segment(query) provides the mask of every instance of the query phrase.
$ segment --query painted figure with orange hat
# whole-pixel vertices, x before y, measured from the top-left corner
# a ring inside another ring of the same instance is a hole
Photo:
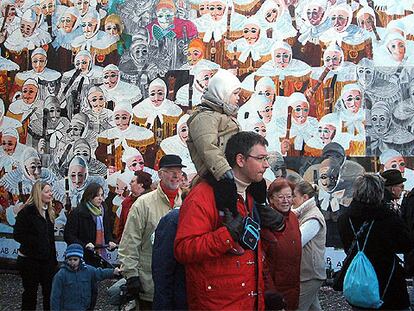
[[[153,21],[145,27],[148,29],[150,36],[150,40],[156,39],[158,41],[163,41],[164,38],[168,38],[171,39],[175,38],[179,40],[187,38],[188,40],[197,36],[197,29],[195,25],[190,21],[175,17],[176,11],[176,6],[172,0],[160,0],[155,8],[156,12],[157,19]]]

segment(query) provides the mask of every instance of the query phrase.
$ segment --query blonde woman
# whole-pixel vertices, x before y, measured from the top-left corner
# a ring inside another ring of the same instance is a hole
[[[22,279],[23,289],[21,310],[36,310],[37,290],[39,283],[42,287],[43,305],[44,310],[50,310],[50,299],[52,280],[57,268],[56,251],[54,237],[54,220],[55,216],[52,204],[52,190],[50,185],[45,182],[39,181],[34,184],[29,198],[26,202],[24,206],[17,215],[14,230],[14,239],[21,244],[18,252],[17,265]]]

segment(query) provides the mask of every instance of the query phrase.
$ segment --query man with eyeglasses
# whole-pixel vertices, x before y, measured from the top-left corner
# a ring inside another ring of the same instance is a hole
[[[219,211],[216,205],[213,187],[204,180],[194,186],[186,198],[181,208],[174,249],[176,259],[185,266],[186,273],[187,295],[188,306],[190,310],[221,310],[225,309],[238,310],[264,310],[264,300],[263,263],[261,253],[261,240],[245,227],[246,222],[257,228],[253,222],[259,221],[262,228],[271,228],[275,230],[282,230],[284,226],[284,219],[282,215],[266,205],[266,183],[262,177],[269,165],[266,139],[254,132],[239,132],[231,137],[228,141],[225,150],[225,156],[232,170],[237,189],[237,206],[235,211],[231,212],[229,207]],[[248,234],[253,244],[245,244]]]
[[[152,246],[154,237],[154,233],[160,219],[176,206],[181,206],[181,191],[179,187],[181,181],[183,164],[181,158],[176,155],[170,154],[162,157],[159,163],[159,172],[160,182],[156,190],[139,197],[131,207],[121,241],[119,245],[119,252],[120,260],[124,275],[127,279],[127,287],[128,293],[134,296],[138,307],[137,310],[151,310],[154,293],[154,289],[151,266],[152,262]]]

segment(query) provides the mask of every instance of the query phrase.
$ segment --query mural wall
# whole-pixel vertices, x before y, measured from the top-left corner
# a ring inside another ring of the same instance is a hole
[[[335,220],[335,211],[349,203],[349,185],[357,172],[399,168],[408,179],[406,191],[413,187],[412,157],[414,148],[414,74],[411,66],[414,61],[414,1],[255,0],[19,0],[0,0],[0,134],[2,145],[0,151],[0,232],[11,232],[17,214],[36,180],[45,180],[52,184],[57,215],[56,234],[61,234],[68,211],[77,206],[85,188],[90,182],[99,182],[104,188],[107,202],[119,217],[121,201],[129,194],[129,183],[135,170],[145,170],[157,181],[157,164],[162,154],[179,153],[187,167],[184,171],[190,180],[196,173],[186,145],[188,134],[186,121],[194,108],[198,105],[210,79],[220,67],[231,71],[243,82],[238,117],[243,130],[253,130],[266,137],[274,160],[266,178],[270,181],[280,174],[301,178],[320,184],[325,168],[334,165],[321,163],[322,149],[330,142],[339,143],[350,160],[339,162],[340,177],[334,187],[328,187],[320,199],[329,219]]]

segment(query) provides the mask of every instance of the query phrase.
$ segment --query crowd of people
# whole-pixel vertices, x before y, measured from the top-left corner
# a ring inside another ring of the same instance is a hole
[[[65,255],[65,262],[58,272],[53,223],[56,217],[52,205],[53,194],[50,184],[42,181],[36,182],[27,201],[17,215],[13,238],[19,243],[18,267],[23,281],[22,310],[36,309],[37,286],[42,285],[43,309],[64,310],[80,310],[93,309],[97,299],[97,281],[121,274],[126,279],[124,288],[129,297],[134,298],[137,310],[227,310],[321,310],[317,292],[326,278],[325,253],[328,237],[336,232],[349,256],[354,256],[356,251],[352,246],[355,234],[366,220],[374,220],[366,251],[376,270],[383,301],[382,309],[407,309],[410,305],[404,271],[395,254],[404,253],[409,258],[413,244],[412,235],[406,224],[411,225],[411,192],[399,206],[406,180],[399,170],[391,168],[380,175],[361,172],[355,176],[351,205],[339,208],[338,195],[343,166],[348,164],[343,146],[332,142],[323,148],[323,160],[319,166],[319,187],[291,177],[278,177],[268,185],[264,176],[270,166],[267,140],[261,134],[241,130],[235,117],[239,109],[240,81],[228,71],[219,70],[212,79],[198,106],[188,120],[188,148],[198,174],[189,185],[183,170],[186,166],[178,154],[166,154],[159,160],[157,173],[159,181],[153,191],[151,174],[137,170],[130,182],[131,194],[122,201],[121,223],[117,228],[117,236],[113,237],[114,213],[105,203],[103,185],[91,181],[84,190],[78,206],[69,212],[63,236],[68,246]],[[118,247],[120,268],[104,269],[106,254]]]
[[[49,184],[42,182],[36,183],[24,208],[19,212],[14,229],[14,239],[20,243],[18,266],[23,281],[22,310],[36,309],[37,286],[41,284],[44,310],[92,310],[97,300],[97,281],[122,274],[126,279],[127,293],[135,299],[138,310],[193,310],[198,309],[221,310],[321,310],[317,294],[326,277],[325,263],[326,223],[318,205],[316,186],[304,181],[295,183],[280,176],[267,187],[262,175],[269,166],[266,138],[252,132],[238,132],[229,138],[223,155],[231,168],[237,193],[236,210],[217,206],[214,188],[217,182],[209,178],[200,178],[192,184],[191,189],[182,187],[183,165],[178,155],[165,155],[160,161],[158,188],[149,192],[145,179],[149,177],[136,172],[137,191],[132,191],[130,207],[120,241],[113,240],[111,232],[111,211],[104,206],[102,186],[92,183],[85,190],[80,204],[69,216],[64,236],[68,245],[64,263],[58,272],[53,231],[54,214],[50,204],[52,196]],[[355,252],[351,247],[354,236],[353,230],[358,230],[365,221],[375,220],[365,252],[377,271],[381,293],[387,286],[382,309],[408,310],[410,304],[405,279],[407,275],[396,256],[401,253],[409,255],[413,248],[412,232],[409,228],[412,194],[407,195],[400,208],[398,201],[401,197],[404,179],[398,170],[390,170],[381,174],[366,173],[357,177],[354,183],[352,204],[339,216],[338,228],[346,253]],[[119,245],[120,268],[102,269],[97,258]]]

